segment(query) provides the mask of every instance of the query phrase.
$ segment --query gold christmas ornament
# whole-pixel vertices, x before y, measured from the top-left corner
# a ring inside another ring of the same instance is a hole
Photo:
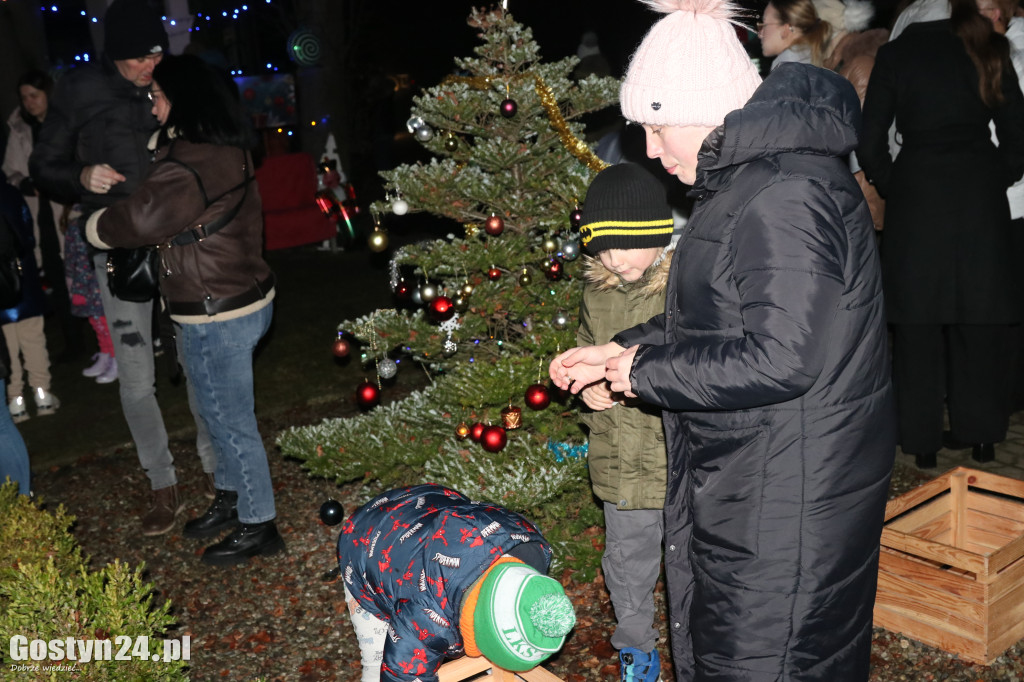
[[[543,241],[543,248],[545,252],[550,254],[557,250],[557,244],[555,240],[549,237]]]
[[[467,438],[470,433],[470,428],[465,422],[461,422],[456,428],[455,432],[457,437],[461,440]]]
[[[522,425],[522,411],[521,409],[510,404],[510,405],[502,410],[501,414],[504,427],[507,430],[514,430],[520,428]]]
[[[368,248],[375,253],[379,253],[384,251],[388,248],[389,240],[387,232],[382,229],[377,224],[368,239]]]

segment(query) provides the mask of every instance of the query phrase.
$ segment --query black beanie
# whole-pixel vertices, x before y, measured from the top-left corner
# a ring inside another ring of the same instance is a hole
[[[108,8],[104,18],[104,52],[113,60],[124,60],[137,58],[168,51],[168,38],[160,14],[152,8],[146,0],[115,0]]]
[[[581,242],[590,254],[594,255],[606,249],[636,249],[668,246],[673,232],[673,215],[667,201],[665,188],[654,175],[638,164],[626,162],[610,166],[599,173],[590,184],[584,203],[580,228]]]

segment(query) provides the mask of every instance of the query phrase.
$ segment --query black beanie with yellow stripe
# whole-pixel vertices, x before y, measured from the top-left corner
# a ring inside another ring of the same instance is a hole
[[[625,162],[607,167],[596,176],[589,187],[582,210],[580,229],[581,243],[592,256],[608,249],[636,249],[668,246],[673,232],[673,216],[667,201],[665,188],[648,170],[635,163]]]

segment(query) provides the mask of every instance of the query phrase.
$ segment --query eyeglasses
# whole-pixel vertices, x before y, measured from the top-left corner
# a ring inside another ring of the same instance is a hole
[[[780,22],[757,22],[756,24],[757,32],[759,33],[763,31],[765,27],[770,26],[779,26],[784,25]]]
[[[156,90],[150,90],[147,94],[148,98],[151,102],[155,102],[159,98],[163,98],[163,92]]]

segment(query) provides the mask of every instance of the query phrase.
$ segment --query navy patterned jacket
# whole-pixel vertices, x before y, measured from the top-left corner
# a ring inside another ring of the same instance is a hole
[[[551,559],[551,548],[535,526],[519,514],[491,504],[471,501],[456,491],[432,483],[384,492],[349,516],[338,538],[338,562],[346,587],[363,608],[388,624],[381,674],[381,682],[433,682],[445,657],[456,657],[464,653],[458,618],[464,594],[492,563],[505,554],[512,554],[546,575]]]

